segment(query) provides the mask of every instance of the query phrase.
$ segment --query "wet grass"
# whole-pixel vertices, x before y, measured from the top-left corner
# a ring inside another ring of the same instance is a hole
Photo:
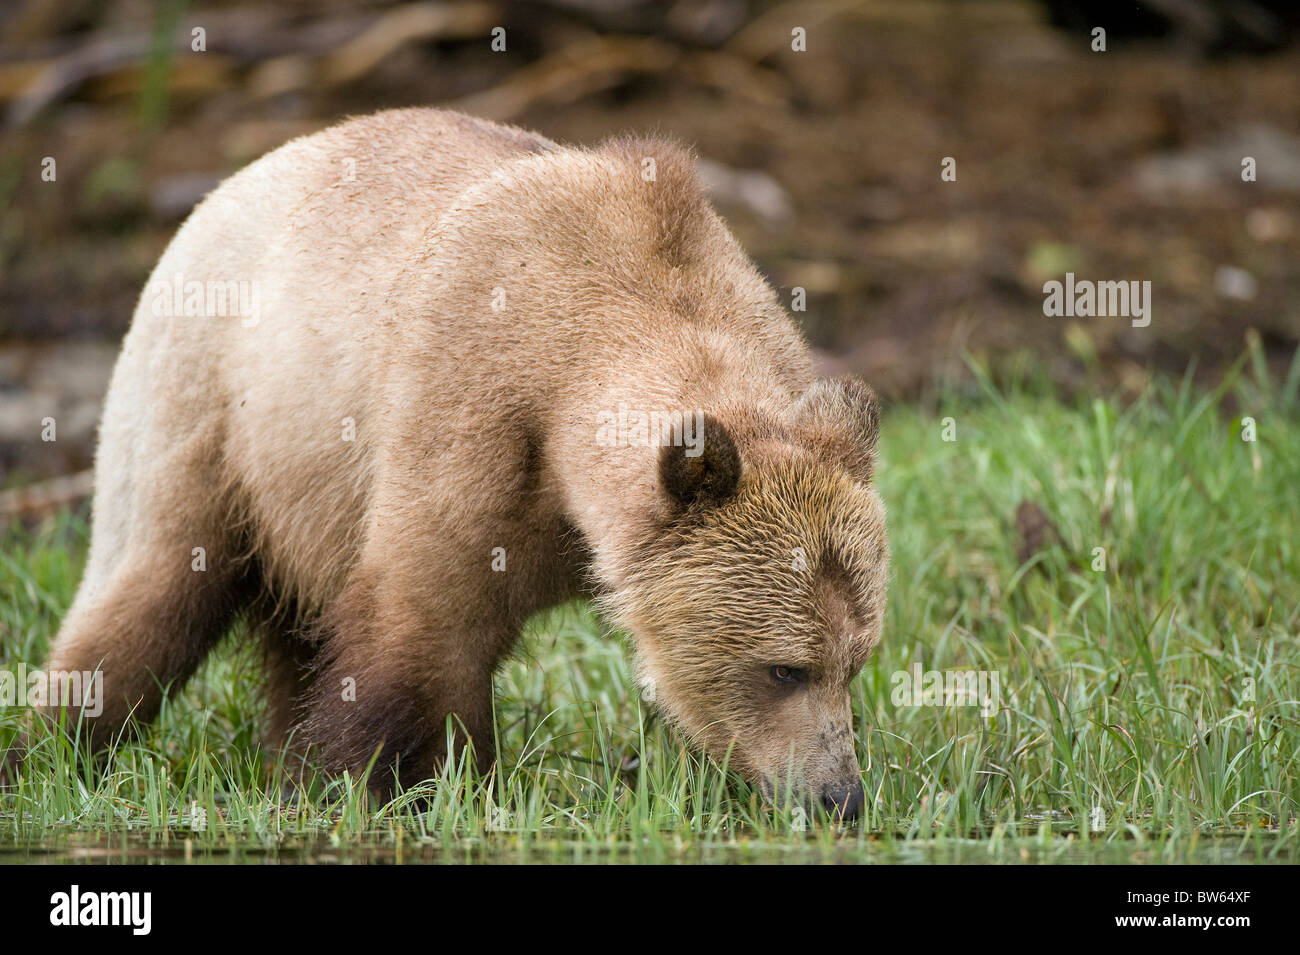
[[[262,750],[257,658],[234,635],[143,735],[96,761],[80,758],[67,734],[40,732],[17,779],[0,794],[0,860],[126,860],[557,861],[610,858],[646,861],[1111,862],[1295,861],[1300,855],[1300,401],[1300,361],[1283,382],[1246,358],[1210,393],[1177,381],[1158,381],[1132,402],[1056,398],[1033,382],[977,383],[916,406],[890,409],[883,424],[880,487],[889,509],[894,568],[884,643],[854,687],[867,804],[866,818],[847,828],[793,807],[769,807],[745,784],[686,751],[638,698],[623,642],[580,604],[534,619],[519,652],[497,677],[499,769],[483,779],[461,764],[390,802],[376,801],[356,779],[312,779],[291,799],[280,760]],[[39,665],[75,588],[87,536],[82,516],[67,513],[36,528],[10,528],[0,547],[0,666]],[[999,681],[993,706],[899,705],[899,673],[980,670]],[[26,714],[0,707],[0,748],[14,739]]]

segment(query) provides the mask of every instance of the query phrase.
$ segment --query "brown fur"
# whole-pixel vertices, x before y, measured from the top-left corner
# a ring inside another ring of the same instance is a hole
[[[878,414],[872,393],[858,382],[814,382],[808,353],[794,326],[705,199],[687,151],[657,139],[623,139],[589,150],[560,147],[533,134],[448,113],[408,109],[355,120],[286,145],[228,180],[187,220],[151,279],[253,280],[261,290],[261,320],[248,328],[236,317],[159,317],[143,296],[115,373],[101,430],[90,565],[54,648],[52,669],[104,669],[110,708],[99,721],[105,732],[120,727],[128,708],[152,717],[164,686],[181,684],[241,607],[271,644],[275,723],[315,746],[330,769],[361,768],[378,748],[404,781],[425,778],[445,755],[449,715],[470,735],[481,765],[492,760],[491,674],[532,612],[589,591],[633,634],[641,673],[672,720],[707,749],[769,787],[795,773],[816,794],[857,784],[847,686],[879,637],[888,560],[881,503],[870,485]],[[704,455],[687,458],[680,448],[598,446],[595,415],[623,403],[642,410],[705,410]],[[795,690],[772,683],[772,666],[807,667],[811,680]],[[208,571],[190,571],[192,547],[207,548]],[[496,547],[505,548],[507,571],[490,570]],[[340,440],[345,417],[355,421],[356,440]],[[343,700],[343,680],[356,680],[356,701]],[[654,181],[643,179],[644,158],[655,159]]]

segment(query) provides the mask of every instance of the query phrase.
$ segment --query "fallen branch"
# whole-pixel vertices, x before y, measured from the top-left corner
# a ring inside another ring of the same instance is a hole
[[[582,40],[513,73],[505,81],[489,89],[460,98],[445,106],[497,121],[510,121],[539,103],[564,104],[612,87],[635,75],[657,75],[674,69],[701,84],[735,95],[742,95],[764,106],[774,106],[788,99],[789,83],[773,71],[754,66],[731,54],[685,50],[655,38],[597,37]]]

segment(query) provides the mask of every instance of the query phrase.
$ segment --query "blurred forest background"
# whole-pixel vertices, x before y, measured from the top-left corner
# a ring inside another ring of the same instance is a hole
[[[281,143],[347,116],[393,106],[443,105],[583,144],[629,129],[668,132],[697,147],[716,205],[788,304],[793,287],[807,289],[807,311],[799,314],[825,372],[858,372],[890,400],[924,400],[941,383],[962,382],[968,353],[1002,374],[1028,371],[1059,388],[1136,395],[1150,375],[1188,370],[1210,382],[1248,346],[1284,367],[1300,342],[1300,6],[1289,0],[1160,0],[1148,3],[1058,0],[568,0],[381,3],[370,0],[4,0],[0,5],[0,488],[82,473],[90,466],[96,422],[116,349],[150,270],[190,208],[223,177]],[[1042,284],[1070,270],[1081,278],[1152,281],[1152,324],[1140,329],[1119,318],[1045,318]],[[1242,157],[1256,159],[1258,181],[1242,182]],[[41,441],[43,418],[58,420],[57,442]],[[956,159],[957,181],[940,180],[943,157]],[[506,51],[492,50],[492,28],[505,27]],[[1106,29],[1106,52],[1093,52],[1093,28]],[[794,28],[806,30],[806,52],[790,48]],[[86,485],[78,478],[58,493],[74,498]],[[55,159],[55,180],[43,179],[46,156]]]

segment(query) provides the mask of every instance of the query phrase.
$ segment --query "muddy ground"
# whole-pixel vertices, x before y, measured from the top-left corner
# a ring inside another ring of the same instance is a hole
[[[225,175],[286,140],[352,114],[393,106],[442,105],[528,126],[560,140],[588,143],[625,130],[659,130],[696,145],[719,209],[789,303],[795,286],[807,290],[807,310],[798,314],[827,371],[857,371],[890,400],[915,399],[964,374],[964,353],[1004,370],[1032,368],[1064,389],[1135,392],[1153,372],[1183,373],[1192,361],[1207,382],[1241,354],[1251,329],[1279,368],[1290,361],[1300,337],[1300,53],[1290,44],[1268,53],[1216,55],[1169,38],[1125,43],[1117,32],[1105,52],[1094,52],[1089,30],[1051,27],[1043,8],[1031,2],[690,2],[377,4],[303,0],[282,5],[45,1],[17,4],[0,24],[0,487],[86,468],[113,353],[151,267],[193,203]],[[1064,319],[1044,316],[1043,282],[1068,272],[1087,279],[1151,281],[1151,324],[1141,329],[1122,318]],[[58,442],[39,440],[46,416],[58,420]],[[495,25],[506,29],[506,51],[490,49]],[[806,51],[790,49],[795,27],[806,30]],[[956,181],[941,179],[944,157],[955,159]],[[1245,158],[1254,159],[1256,181],[1241,178]],[[203,28],[206,50],[193,51],[194,29]],[[55,159],[55,181],[43,180],[46,157]]]

